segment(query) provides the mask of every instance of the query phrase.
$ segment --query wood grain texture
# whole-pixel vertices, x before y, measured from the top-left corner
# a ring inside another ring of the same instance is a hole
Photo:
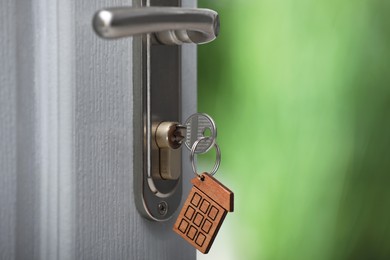
[[[201,173],[201,178],[196,177],[191,180],[191,183],[199,189],[207,192],[208,196],[210,197],[217,203],[223,207],[229,212],[233,212],[234,208],[234,193],[216,179],[207,173]]]
[[[202,175],[191,180],[193,186],[175,223],[173,230],[182,237],[186,241],[204,254],[208,253],[228,211],[233,211],[233,193],[227,188],[207,173],[202,173]]]
[[[222,207],[217,203],[214,202],[206,193],[194,186],[193,186],[174,225],[173,230],[192,246],[198,249],[201,253],[207,254],[209,251],[215,239],[227,213],[226,209]]]
[[[154,223],[141,218],[135,208],[133,197],[133,163],[132,128],[133,97],[132,92],[132,38],[106,41],[96,37],[91,28],[91,19],[96,10],[108,6],[131,5],[131,0],[88,0],[84,1],[70,0],[52,1],[48,0],[18,1],[5,0],[0,2],[1,28],[7,37],[0,37],[0,121],[1,161],[0,184],[0,259],[195,259],[195,250],[175,235],[171,230],[175,217],[166,223]],[[184,46],[183,51],[183,119],[196,111],[196,46]],[[184,175],[183,193],[187,195],[191,175]],[[184,162],[184,169],[190,173],[190,162]],[[193,0],[185,0],[182,5],[195,5]],[[182,158],[189,158],[187,153]]]

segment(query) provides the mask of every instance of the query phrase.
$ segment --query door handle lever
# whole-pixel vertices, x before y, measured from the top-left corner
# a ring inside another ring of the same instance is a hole
[[[95,13],[93,20],[93,27],[95,31],[101,38],[112,39],[150,33],[154,35],[156,40],[161,44],[170,45],[180,45],[184,43],[191,43],[200,44],[212,41],[218,36],[220,23],[218,13],[212,10],[207,9],[168,7],[143,7],[139,8],[127,7],[116,7],[102,9]]]
[[[193,52],[185,54],[183,59],[181,44],[188,43],[202,44],[212,41],[218,36],[220,23],[218,13],[210,9],[180,8],[181,0],[132,0],[137,7],[113,7],[101,9],[94,14],[92,25],[97,35],[105,39],[114,39],[139,35],[143,37],[135,37],[132,44],[133,74],[133,83],[130,87],[134,89],[133,116],[133,134],[134,158],[133,162],[134,190],[135,203],[140,214],[149,219],[157,221],[166,221],[171,217],[180,204],[182,189],[182,154],[179,146],[170,144],[172,134],[176,142],[182,133],[174,133],[180,130],[177,122],[181,122],[182,110],[182,86],[184,82],[187,89],[190,85],[183,80],[184,73],[188,73],[185,68],[195,68],[184,66],[189,57],[194,61]]]

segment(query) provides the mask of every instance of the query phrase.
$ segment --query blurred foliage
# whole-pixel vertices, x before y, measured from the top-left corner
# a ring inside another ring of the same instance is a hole
[[[237,259],[390,259],[390,14],[390,1],[378,0],[219,0],[200,0],[198,6],[218,10],[221,18],[220,36],[215,42],[198,47],[199,110],[213,115],[219,130],[218,139],[223,155],[222,169],[216,177],[223,180],[235,191],[237,211],[227,217],[234,221],[233,240]]]

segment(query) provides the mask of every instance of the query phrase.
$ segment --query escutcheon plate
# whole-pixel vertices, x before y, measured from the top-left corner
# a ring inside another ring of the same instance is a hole
[[[176,180],[165,180],[158,178],[159,174],[159,151],[154,139],[153,132],[157,124],[163,121],[180,122],[181,116],[181,47],[174,45],[162,45],[156,44],[150,35],[133,37],[133,69],[134,125],[134,195],[137,208],[141,215],[151,220],[158,221],[168,220],[179,207],[182,194],[182,177]],[[150,6],[180,6],[180,0],[150,0]],[[149,1],[133,0],[133,7],[147,6]],[[181,168],[182,157],[180,152],[178,159]]]

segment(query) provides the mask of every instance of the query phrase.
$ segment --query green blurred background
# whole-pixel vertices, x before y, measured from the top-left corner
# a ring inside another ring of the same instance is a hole
[[[220,229],[223,237],[216,240],[229,241],[211,249],[214,258],[221,258],[228,252],[231,259],[390,259],[390,48],[390,0],[199,0],[199,6],[214,9],[220,13],[221,29],[219,38],[214,42],[199,47],[199,85],[198,110],[209,114],[216,120],[218,128],[218,141],[222,150],[222,166],[216,177],[234,190],[236,198],[235,212],[227,215],[227,224]]]

